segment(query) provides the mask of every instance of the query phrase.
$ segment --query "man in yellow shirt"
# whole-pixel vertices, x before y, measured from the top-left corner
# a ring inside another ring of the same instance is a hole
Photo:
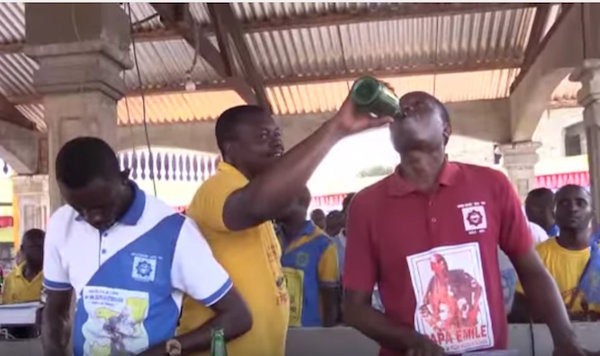
[[[566,306],[570,319],[579,321],[596,320],[600,319],[600,305],[588,303],[584,295],[578,288],[580,279],[590,258],[590,223],[592,216],[591,198],[590,194],[585,188],[575,185],[566,185],[557,192],[555,198],[555,209],[556,221],[560,231],[558,237],[549,239],[535,247],[544,265],[556,281]],[[522,287],[518,284],[512,312],[508,320],[515,322],[524,322],[530,320]]]
[[[21,248],[21,252],[25,261],[20,264],[6,277],[3,288],[2,299],[3,304],[9,304],[39,301],[41,297],[42,281],[43,251],[45,232],[38,229],[30,229],[23,236]]]
[[[251,311],[253,322],[251,330],[242,336],[228,343],[229,356],[283,356],[289,317],[289,299],[280,262],[281,252],[271,221],[277,218],[302,191],[313,172],[330,149],[340,140],[349,135],[389,123],[391,118],[374,119],[356,110],[351,101],[347,98],[339,112],[321,126],[318,130],[285,154],[281,137],[281,130],[268,112],[257,106],[243,105],[226,110],[217,120],[215,131],[217,142],[223,161],[219,165],[216,174],[205,182],[198,190],[190,205],[188,213],[196,222],[212,249],[215,257],[226,270]],[[184,302],[179,332],[183,333],[203,324],[212,317],[212,311],[186,297]]]
[[[337,323],[340,313],[340,276],[337,249],[334,242],[318,227],[310,220],[306,219],[311,197],[309,190],[305,189],[302,195],[295,200],[293,205],[283,218],[279,219],[281,228],[280,235],[283,253],[281,260],[290,298],[290,326],[297,327],[328,327],[333,326]]]

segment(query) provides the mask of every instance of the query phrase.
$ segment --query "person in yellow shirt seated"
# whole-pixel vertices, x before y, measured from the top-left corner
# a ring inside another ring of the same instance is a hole
[[[375,119],[369,115],[356,109],[348,97],[338,112],[311,135],[285,154],[280,129],[269,112],[258,106],[246,105],[230,108],[220,115],[215,124],[215,136],[223,161],[218,164],[217,173],[200,186],[189,206],[188,215],[195,221],[211,247],[215,257],[225,269],[247,304],[252,316],[252,328],[245,335],[227,342],[228,356],[284,356],[289,317],[289,298],[280,261],[281,251],[271,221],[276,219],[302,191],[315,169],[333,146],[344,137],[391,122],[391,117]],[[206,323],[212,316],[212,311],[189,298],[185,298],[178,333],[184,333]]]
[[[309,190],[305,189],[284,217],[278,220],[281,228],[280,232],[283,254],[281,260],[290,298],[290,327],[328,327],[333,326],[337,323],[340,313],[340,278],[337,250],[334,242],[318,227],[310,220],[306,219],[311,197]]]
[[[21,251],[24,261],[15,268],[5,279],[3,288],[2,299],[3,304],[9,304],[39,301],[41,297],[42,283],[43,249],[45,232],[38,229],[31,229],[24,233],[22,241]]]
[[[22,242],[19,253],[21,257],[21,261],[12,272],[7,275],[4,281],[2,292],[2,304],[11,304],[41,301],[43,273],[42,274],[45,232],[39,229],[32,229],[25,232],[22,238]],[[40,315],[38,309],[36,325],[13,326],[7,329],[10,335],[18,339],[24,339],[37,337],[39,333]]]
[[[575,185],[566,185],[557,192],[555,198],[555,209],[556,221],[560,231],[558,236],[550,239],[536,246],[537,251],[548,272],[552,275],[558,286],[566,306],[570,319],[578,321],[594,321],[600,319],[600,305],[588,303],[584,295],[578,288],[579,282],[590,258],[590,222],[592,218],[591,195],[585,188]],[[509,322],[529,322],[529,315],[525,297],[521,286],[519,283]]]

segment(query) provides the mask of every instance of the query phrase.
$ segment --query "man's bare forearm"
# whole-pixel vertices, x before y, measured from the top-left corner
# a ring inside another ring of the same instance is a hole
[[[323,307],[324,311],[323,320],[323,327],[330,327],[334,326],[338,323],[340,315],[340,306],[339,302],[341,298],[339,296],[341,292],[339,287],[321,287],[321,293],[323,297]]]
[[[540,320],[547,324],[550,330],[555,345],[570,341],[575,339],[575,335],[573,330],[563,301],[556,284],[549,273],[544,268],[534,273],[527,273],[522,276],[519,275],[526,297],[527,303],[531,314],[535,320]]]
[[[327,122],[309,137],[294,147],[282,157],[267,171],[252,179],[250,183],[244,188],[244,194],[239,194],[234,202],[227,202],[227,204],[234,203],[252,210],[255,220],[262,221],[277,218],[277,214],[287,207],[289,203],[294,197],[298,196],[317,167],[329,151],[342,137],[336,130],[331,122]],[[229,227],[237,228],[228,219],[225,213],[226,222]]]
[[[411,328],[398,326],[389,321],[385,315],[369,306],[365,305],[359,306],[355,305],[350,308],[345,308],[343,313],[345,323],[350,326],[355,328],[368,337],[372,339],[385,348],[399,352],[404,352],[412,347],[416,339],[422,336],[417,333]]]
[[[187,333],[176,337],[181,345],[183,354],[186,355],[192,352],[205,351],[210,348],[213,329],[223,329],[225,339],[228,341],[236,338],[242,335],[252,328],[252,317],[250,313],[238,292],[233,289],[217,303],[211,307],[215,312],[215,316],[198,328]],[[166,350],[166,343],[162,343],[154,346],[141,354],[143,356],[164,355]]]
[[[69,355],[70,325],[70,318],[68,313],[61,314],[57,314],[50,311],[45,307],[43,312],[42,323],[42,341],[44,353],[45,356],[65,356]]]
[[[48,290],[44,292],[47,296],[42,315],[42,341],[45,356],[63,356],[70,355],[69,348],[69,344],[71,332],[71,306],[73,294],[72,290],[62,291]]]

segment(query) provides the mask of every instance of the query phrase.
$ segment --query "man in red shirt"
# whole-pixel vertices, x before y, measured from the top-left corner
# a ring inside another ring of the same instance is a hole
[[[477,350],[506,348],[508,336],[497,253],[498,246],[509,256],[532,303],[549,327],[552,334],[557,355],[585,355],[573,332],[556,286],[544,268],[533,248],[528,226],[513,188],[503,173],[487,168],[464,164],[447,162],[445,150],[451,131],[448,114],[445,108],[436,98],[420,91],[404,95],[400,101],[404,114],[389,126],[394,147],[401,157],[401,163],[393,174],[356,195],[349,210],[346,255],[343,284],[345,289],[344,314],[347,323],[379,343],[382,348],[380,355],[433,355],[456,354]],[[371,293],[377,282],[386,313],[380,313],[371,307]]]

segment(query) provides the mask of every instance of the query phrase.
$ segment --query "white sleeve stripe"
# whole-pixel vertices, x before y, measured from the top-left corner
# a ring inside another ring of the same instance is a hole
[[[224,297],[231,289],[233,286],[232,281],[228,278],[222,286],[216,291],[211,295],[208,297],[200,300],[200,302],[206,306],[210,306],[214,304]]]

